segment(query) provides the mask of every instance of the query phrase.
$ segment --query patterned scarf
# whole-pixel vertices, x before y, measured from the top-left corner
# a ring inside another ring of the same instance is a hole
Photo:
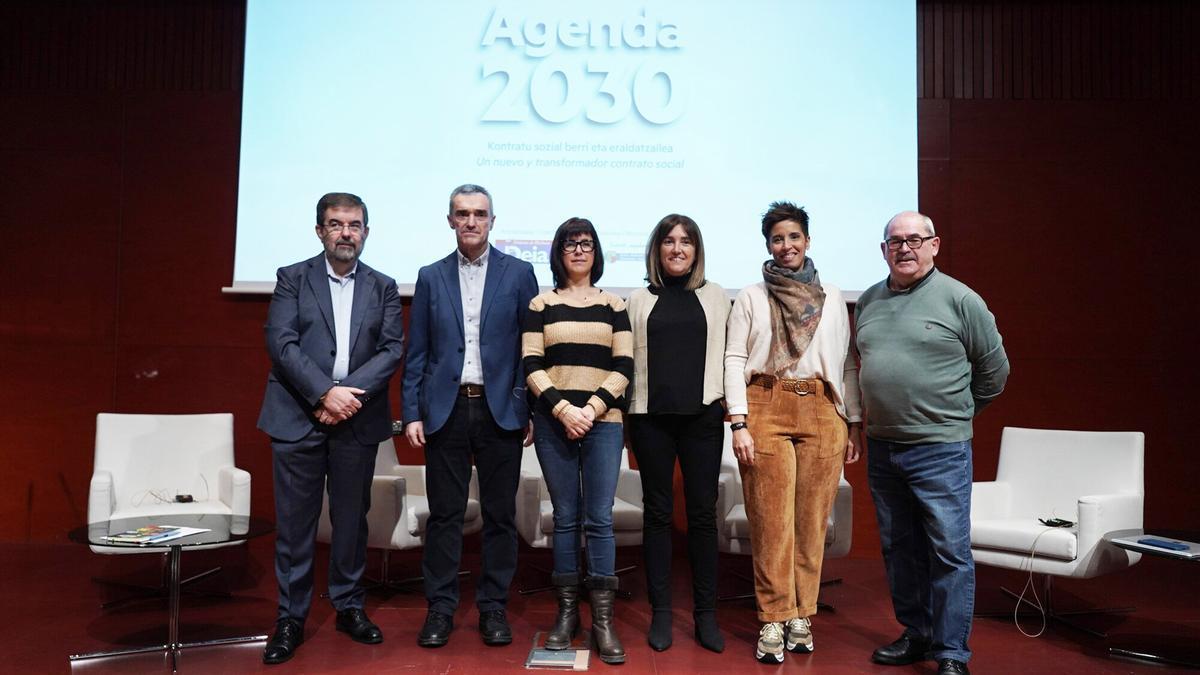
[[[817,271],[811,259],[806,256],[801,270],[792,270],[778,266],[772,258],[764,263],[762,272],[769,300],[772,337],[769,371],[777,376],[800,359],[810,344],[820,321],[826,295],[821,285]]]

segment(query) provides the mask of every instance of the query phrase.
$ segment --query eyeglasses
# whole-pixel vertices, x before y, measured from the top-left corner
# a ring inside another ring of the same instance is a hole
[[[917,235],[913,235],[905,238],[892,238],[886,239],[884,243],[886,244],[889,251],[898,251],[903,244],[907,244],[910,250],[920,249],[925,242],[936,237],[936,235],[932,235],[923,237]]]
[[[360,223],[355,222],[347,224],[341,223],[334,223],[326,224],[322,227],[329,231],[339,233],[345,230],[355,234],[361,233],[366,227]]]
[[[461,223],[465,223],[473,216],[476,221],[485,221],[490,219],[491,215],[489,211],[485,210],[478,210],[472,211],[464,209],[453,212],[452,216],[455,221]]]
[[[562,242],[561,247],[562,251],[566,253],[571,253],[576,251],[576,249],[585,253],[593,252],[595,245],[594,240],[567,240]]]

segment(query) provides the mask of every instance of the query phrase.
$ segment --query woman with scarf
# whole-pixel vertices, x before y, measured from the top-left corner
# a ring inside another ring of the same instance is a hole
[[[725,391],[735,454],[740,464],[746,512],[750,528],[758,617],[763,623],[756,649],[756,659],[769,664],[783,663],[785,650],[810,654],[814,647],[810,618],[816,613],[827,523],[844,463],[855,462],[860,454],[854,443],[862,418],[855,361],[850,354],[850,324],[845,300],[837,287],[822,283],[812,259],[807,256],[810,245],[808,213],[790,202],[775,202],[762,217],[762,232],[771,258],[763,264],[763,282],[745,288],[738,294],[729,318],[725,359]]]

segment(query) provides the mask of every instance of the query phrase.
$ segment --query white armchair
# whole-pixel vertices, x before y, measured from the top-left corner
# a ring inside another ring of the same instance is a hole
[[[522,457],[520,479],[517,496],[517,528],[520,535],[532,548],[551,548],[554,527],[552,504],[535,448],[531,445],[525,448]],[[617,546],[635,546],[642,544],[643,497],[639,471],[630,468],[627,450],[623,449],[613,512],[614,539]]]
[[[541,467],[536,454],[535,445],[525,447],[522,457],[516,507],[516,522],[518,533],[524,541],[534,548],[552,548],[554,526],[552,504]],[[643,497],[639,471],[629,468],[628,450],[622,449],[621,463],[613,509],[613,523],[615,546],[640,546],[642,542]],[[547,590],[547,586],[519,590],[522,595]],[[615,570],[619,574],[631,571],[633,567]]]
[[[1144,483],[1144,434],[1140,432],[1088,432],[1007,427],[1003,429],[996,481],[973,483],[971,518],[971,545],[975,563],[1044,574],[1043,599],[1046,616],[1093,634],[1101,634],[1070,622],[1054,611],[1051,596],[1053,576],[1089,578],[1129,567],[1140,560],[1141,554],[1119,548],[1104,540],[1106,532],[1143,527]],[[1047,528],[1038,519],[1059,518],[1077,523],[1071,528]]]
[[[368,528],[367,548],[381,550],[381,567],[379,579],[366,579],[368,588],[381,587],[398,591],[401,586],[421,580],[416,577],[392,583],[389,576],[389,560],[391,551],[406,550],[423,546],[426,526],[430,513],[426,490],[424,465],[399,465],[393,440],[389,438],[379,444],[371,490],[371,507],[367,514]],[[482,530],[482,517],[476,471],[473,467],[464,522],[464,534],[472,534]],[[317,540],[324,543],[330,543],[332,530],[329,518],[328,495],[326,491],[318,527]]]
[[[718,486],[717,516],[718,548],[721,552],[744,555],[751,555],[750,530],[744,502],[742,482],[739,465],[733,450],[731,433],[726,430]],[[847,556],[851,545],[853,521],[852,487],[842,474],[833,508],[829,517],[826,534],[824,560]],[[822,586],[841,583],[840,577],[822,581]],[[752,593],[722,598],[726,600],[752,597]],[[826,603],[818,603],[821,607],[831,609]]]
[[[89,486],[88,520],[94,529],[111,520],[144,517],[149,520],[181,513],[249,516],[251,480],[249,473],[234,466],[233,415],[228,413],[181,415],[156,415],[99,413],[97,417],[93,475]],[[135,548],[92,545],[91,549],[96,553],[121,555],[154,552]],[[236,545],[240,542],[189,547],[190,550]],[[192,502],[175,502],[176,495],[191,495]]]

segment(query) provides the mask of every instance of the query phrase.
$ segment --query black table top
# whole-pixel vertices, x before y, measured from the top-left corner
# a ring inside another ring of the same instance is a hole
[[[253,516],[235,516],[227,514],[213,514],[184,513],[133,517],[97,522],[72,529],[67,535],[70,540],[80,544],[140,549],[165,549],[175,546],[185,547],[224,543],[245,540],[266,534],[273,530],[273,524],[269,519]],[[202,528],[207,531],[159,542],[151,542],[143,544],[114,542],[104,539],[105,536],[150,525],[161,525]]]

